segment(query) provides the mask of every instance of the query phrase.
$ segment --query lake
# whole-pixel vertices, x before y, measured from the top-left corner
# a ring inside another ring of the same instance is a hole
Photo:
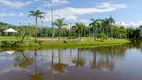
[[[0,54],[0,80],[142,80],[142,41],[137,41],[139,42],[134,42],[130,44],[106,47],[85,48],[77,49],[79,48],[69,49],[59,49],[29,50],[11,50],[1,51]]]

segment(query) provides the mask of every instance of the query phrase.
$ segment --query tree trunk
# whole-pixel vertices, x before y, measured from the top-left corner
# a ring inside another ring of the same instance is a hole
[[[111,28],[111,41],[113,38],[113,34],[112,25]]]
[[[59,50],[58,59],[59,63],[61,63],[61,60],[60,57],[61,59],[60,54],[60,48]]]
[[[81,31],[81,39],[82,37],[82,29]]]
[[[52,21],[52,41],[54,41],[54,31],[53,18],[53,6],[51,6],[51,11],[52,19],[51,23]]]
[[[108,25],[107,28],[107,37],[109,37],[108,34]]]
[[[90,26],[89,28],[89,38],[90,36]]]
[[[96,28],[95,33],[95,40],[97,38],[98,30],[97,26]]]
[[[35,19],[35,43],[37,40],[37,16]]]
[[[96,40],[95,31],[93,26],[93,32],[94,40]]]
[[[84,36],[85,38],[86,34],[84,29],[84,33],[83,38]]]
[[[54,52],[52,48],[52,59],[51,69],[52,79],[50,80],[53,80],[53,68],[54,58],[53,60],[54,56],[54,53],[53,52]]]
[[[61,29],[59,27],[59,42],[61,39]]]
[[[78,39],[80,39],[79,34],[79,29],[78,32]]]
[[[35,49],[35,76],[37,73],[36,63],[36,59],[37,53]]]

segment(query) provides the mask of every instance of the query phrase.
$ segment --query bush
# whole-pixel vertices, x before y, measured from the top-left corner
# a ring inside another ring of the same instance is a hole
[[[19,45],[21,43],[18,41],[1,41],[1,46],[4,47],[13,47],[14,45],[14,47]]]
[[[68,39],[77,39],[77,36],[69,36]]]
[[[101,33],[96,37],[99,38],[103,41],[103,40],[107,40],[108,37],[103,33]]]

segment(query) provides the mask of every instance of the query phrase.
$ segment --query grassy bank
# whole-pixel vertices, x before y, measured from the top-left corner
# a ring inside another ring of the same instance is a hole
[[[57,40],[53,41],[49,40],[41,40],[39,39],[41,38],[37,38],[41,41],[36,42],[35,44],[34,39],[35,38],[30,37],[26,37],[28,38],[25,38],[24,43],[23,43],[17,48],[26,49],[40,49],[38,48],[43,49],[50,49],[54,48],[52,49],[65,48],[86,48],[91,47],[106,46],[118,45],[128,43],[131,41],[124,39],[120,39],[106,40],[102,41],[98,39],[96,40],[93,39],[95,38],[85,38],[80,40],[74,39],[76,40],[69,40],[61,41]],[[17,41],[21,39],[17,37],[0,37],[1,42],[2,41],[6,40]]]
[[[76,41],[65,41],[67,42],[61,41],[44,41],[35,43],[33,42],[28,42],[30,43],[27,42],[20,45],[20,47],[26,47],[39,48],[43,48],[44,49],[49,48],[47,49],[56,48],[83,48],[87,47],[85,48],[90,47],[105,46],[107,46],[118,45],[123,44],[131,42],[125,39],[122,39],[108,40],[103,41],[103,42],[99,40],[94,41],[93,39],[91,40],[92,39],[88,39],[85,41],[78,40]]]

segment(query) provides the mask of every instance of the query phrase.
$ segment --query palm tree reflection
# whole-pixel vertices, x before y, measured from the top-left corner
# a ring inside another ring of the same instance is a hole
[[[83,66],[85,65],[85,59],[82,57],[80,57],[80,50],[78,48],[78,58],[73,60],[72,59],[72,63],[76,64],[76,67]]]
[[[36,61],[37,53],[35,49],[35,55],[34,53],[35,59],[35,69],[34,67],[35,71],[34,69],[34,74],[27,75],[32,79],[30,80],[43,80],[43,77],[44,73],[42,72],[38,72],[36,63],[38,63]]]
[[[54,65],[53,64],[53,69],[58,72],[64,72],[64,68],[68,66],[68,64],[65,64],[61,62],[61,54],[60,56],[61,50],[59,48],[58,53],[58,63]]]
[[[98,60],[96,57],[97,57],[96,54],[96,50],[94,50],[94,55],[93,60],[91,65],[91,69],[107,70],[112,71],[114,70],[114,60],[113,56],[115,56],[113,54],[114,50],[113,52],[113,48],[112,46],[111,51],[110,53],[112,54],[109,54],[101,55]]]
[[[97,62],[96,57],[96,50],[94,48],[94,52],[93,56],[94,54],[93,58],[93,62],[91,66],[91,69],[95,69],[96,67],[96,60]]]
[[[16,56],[15,60],[17,61],[14,65],[15,67],[26,68],[29,66],[31,66],[34,62],[34,61],[33,57],[29,56],[30,55],[25,55],[24,51],[18,51],[20,52],[15,52]]]

